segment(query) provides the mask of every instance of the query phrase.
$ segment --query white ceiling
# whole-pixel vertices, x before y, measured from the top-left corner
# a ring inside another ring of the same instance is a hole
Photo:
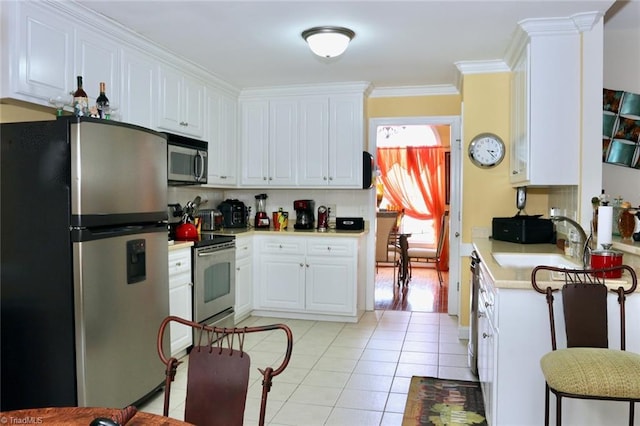
[[[608,10],[614,0],[571,1],[567,0],[504,1],[458,0],[370,1],[317,1],[123,1],[79,0],[83,5],[116,21],[169,50],[201,66],[237,88],[353,81],[368,81],[378,88],[389,87],[455,85],[457,76],[455,63],[459,61],[483,61],[503,59],[519,20],[531,18],[568,17],[576,13]],[[300,35],[304,29],[322,25],[344,26],[356,31],[356,36],[344,55],[330,60],[318,57],[311,53]],[[638,26],[640,14],[640,0],[617,1],[612,7],[604,26]]]

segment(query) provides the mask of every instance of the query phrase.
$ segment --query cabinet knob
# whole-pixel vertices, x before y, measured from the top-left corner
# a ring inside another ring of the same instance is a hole
[[[485,316],[484,312],[478,312],[478,317],[481,318],[485,317]]]
[[[299,264],[300,267],[304,267],[304,264],[302,263]]]
[[[460,233],[459,232],[455,232],[454,235],[456,238],[460,236]]]
[[[479,291],[482,293],[486,293],[486,290],[483,288],[479,288]]]
[[[486,339],[492,337],[492,335],[490,334],[484,333],[483,332],[482,337]]]
[[[485,307],[487,307],[487,308],[491,306],[492,306],[492,304],[488,302],[485,302]]]
[[[310,265],[308,264],[305,265],[308,269]]]
[[[279,248],[281,249],[284,247],[281,245],[279,245]]]
[[[512,172],[513,175],[517,175],[518,173],[518,171],[514,170]]]
[[[269,181],[273,180],[273,178],[271,177],[269,177]]]
[[[324,175],[323,180],[327,181],[328,180],[326,176],[325,177]]]
[[[267,178],[266,176],[262,178],[264,179],[262,180],[265,180],[266,182]]]
[[[235,268],[237,269],[235,270],[240,271],[240,268],[238,267]]]
[[[330,245],[329,247],[328,245],[327,250],[330,251],[331,249]]]
[[[188,285],[192,287],[195,285],[191,282],[189,282]]]
[[[182,265],[182,262],[176,262],[175,266],[176,265],[178,267]]]
[[[332,181],[333,179],[333,177],[329,177],[329,180]]]

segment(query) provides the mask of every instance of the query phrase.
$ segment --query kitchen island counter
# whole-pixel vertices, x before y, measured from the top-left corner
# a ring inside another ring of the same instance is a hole
[[[473,247],[486,267],[488,272],[494,283],[495,288],[512,289],[522,289],[533,290],[531,283],[531,273],[533,268],[529,268],[503,267],[498,264],[493,255],[495,253],[549,254],[556,254],[564,256],[563,251],[557,248],[555,244],[522,244],[499,241],[487,238],[478,238],[473,241]],[[568,262],[580,263],[577,259],[565,256]],[[611,285],[619,284],[621,280],[609,280]],[[558,287],[562,284],[562,281],[554,280]],[[629,254],[625,254],[625,263],[633,263],[627,261]],[[635,291],[640,292],[640,288]]]

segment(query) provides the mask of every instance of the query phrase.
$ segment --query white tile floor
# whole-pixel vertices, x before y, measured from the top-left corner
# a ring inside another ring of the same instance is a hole
[[[397,425],[401,425],[410,378],[414,375],[467,380],[476,380],[467,367],[467,340],[458,340],[457,319],[446,314],[397,311],[366,312],[358,324],[252,317],[243,322],[240,326],[285,323],[293,330],[294,345],[290,364],[282,374],[274,379],[267,406],[266,423],[271,426],[290,425]],[[285,349],[283,333],[277,330],[252,339],[247,336],[244,349],[251,355],[252,365],[244,425],[257,425],[261,391],[260,375],[254,367],[277,366]],[[182,363],[172,389],[171,417],[183,419],[186,376],[186,365]],[[139,409],[161,415],[163,402],[161,394]]]

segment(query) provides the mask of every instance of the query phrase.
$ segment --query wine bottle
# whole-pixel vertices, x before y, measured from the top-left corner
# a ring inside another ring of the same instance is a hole
[[[73,95],[74,114],[77,116],[84,116],[88,115],[88,98],[86,93],[83,89],[83,81],[82,76],[77,76],[77,88]]]
[[[96,100],[96,105],[98,112],[99,118],[104,119],[109,119],[110,117],[109,100],[105,93],[105,82],[100,82],[100,92],[98,97]]]

